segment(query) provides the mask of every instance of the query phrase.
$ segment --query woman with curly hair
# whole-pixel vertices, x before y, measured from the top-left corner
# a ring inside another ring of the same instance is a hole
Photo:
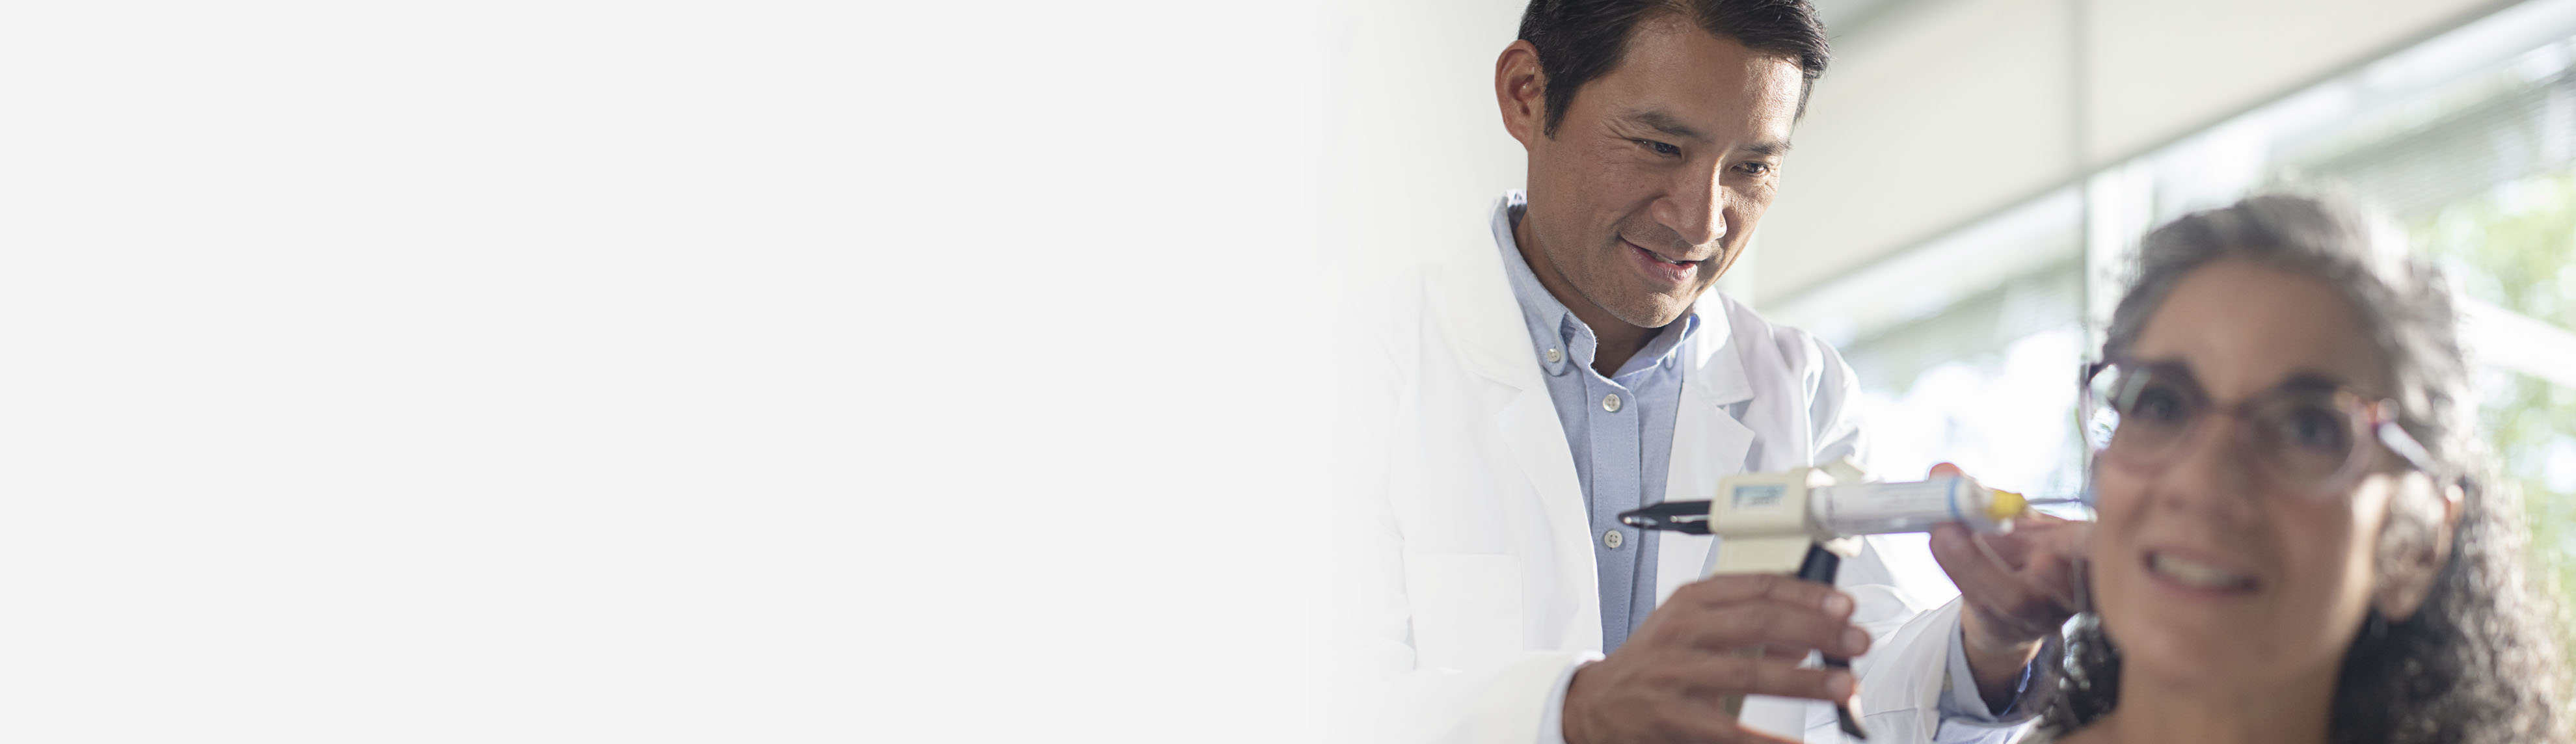
[[[2094,465],[2095,525],[2083,553],[2090,609],[2078,616],[2035,737],[2065,742],[2564,742],[2552,611],[2530,591],[2517,558],[2522,538],[2510,494],[2486,488],[2450,295],[2436,271],[2407,255],[2395,231],[2340,202],[2276,194],[2186,216],[2150,233],[2140,249],[2137,275],[2120,301],[2087,386],[2095,431],[2108,434]]]

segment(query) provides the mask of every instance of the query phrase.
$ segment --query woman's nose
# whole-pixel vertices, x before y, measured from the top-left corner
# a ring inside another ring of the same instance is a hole
[[[2264,485],[2249,444],[2243,441],[2230,418],[2211,416],[2197,423],[2202,429],[2177,445],[2181,450],[2161,468],[2150,473],[2150,497],[2158,508],[2207,512],[2207,516],[2230,519],[2243,517]]]

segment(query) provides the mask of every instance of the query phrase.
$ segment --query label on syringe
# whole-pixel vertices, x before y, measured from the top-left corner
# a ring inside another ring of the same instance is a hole
[[[1786,486],[1774,483],[1755,483],[1735,486],[1732,490],[1731,505],[1734,510],[1769,510],[1779,507],[1786,491]]]
[[[1925,531],[1942,522],[1960,521],[1979,531],[1994,531],[1999,527],[1986,508],[1992,493],[1971,480],[1960,476],[1947,476],[1916,482],[1843,484],[1816,488],[1809,501],[1810,516],[1823,532],[1842,535],[1880,534]]]

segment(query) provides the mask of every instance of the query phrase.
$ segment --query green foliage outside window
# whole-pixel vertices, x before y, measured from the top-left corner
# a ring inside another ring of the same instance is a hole
[[[2466,296],[2567,329],[2576,329],[2576,170],[2512,182],[2483,196],[2443,208],[2409,225],[2413,237],[2447,265]],[[2520,492],[2532,540],[2527,548],[2534,579],[2558,599],[2571,665],[2576,662],[2576,611],[2567,601],[2576,588],[2576,493],[2568,493],[2568,482],[2576,477],[2576,389],[2523,374],[2493,373],[2486,375],[2481,416],[2499,461],[2503,486]]]

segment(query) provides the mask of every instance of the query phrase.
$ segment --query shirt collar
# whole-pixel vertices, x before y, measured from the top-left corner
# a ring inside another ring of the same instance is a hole
[[[1526,192],[1515,190],[1507,192],[1496,207],[1491,226],[1513,293],[1520,306],[1542,369],[1549,375],[1561,375],[1576,367],[1588,369],[1594,359],[1598,336],[1542,285],[1519,251],[1513,229],[1526,207]],[[1666,326],[1612,376],[1613,381],[1623,380],[1659,366],[1679,363],[1682,346],[1696,333],[1700,323],[1698,303],[1694,302],[1675,323],[1680,327]]]

